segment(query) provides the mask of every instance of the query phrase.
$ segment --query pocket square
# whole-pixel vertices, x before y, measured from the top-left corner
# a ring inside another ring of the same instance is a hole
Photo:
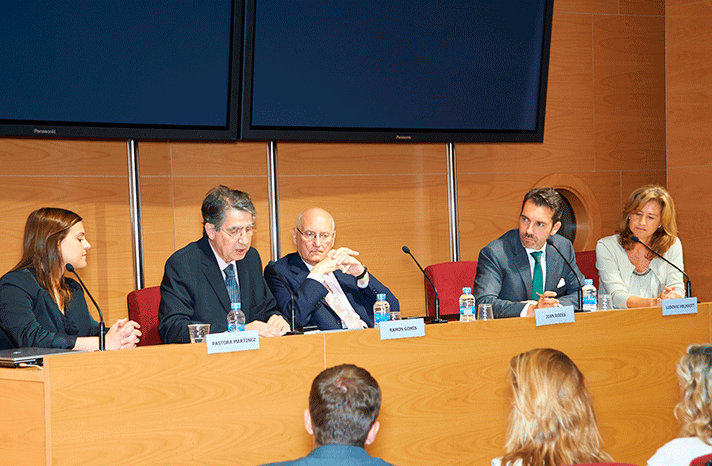
[[[566,283],[563,277],[562,277],[558,283],[557,286],[557,288],[561,288],[561,287],[565,286]]]

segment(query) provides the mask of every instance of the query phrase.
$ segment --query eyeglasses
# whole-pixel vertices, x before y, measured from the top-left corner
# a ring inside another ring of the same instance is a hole
[[[335,231],[328,233],[324,232],[317,235],[316,233],[311,231],[303,232],[297,227],[297,230],[303,237],[309,241],[314,241],[317,237],[323,242],[329,241],[335,235]]]
[[[253,237],[256,228],[252,225],[245,227],[234,227],[226,229],[217,229],[218,231],[222,231],[229,236],[234,239],[239,238],[244,233],[246,237]]]

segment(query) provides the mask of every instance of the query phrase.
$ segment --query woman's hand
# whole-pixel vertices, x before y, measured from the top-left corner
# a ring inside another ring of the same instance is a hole
[[[666,287],[660,295],[659,299],[663,300],[668,299],[678,299],[683,297],[676,292],[674,287]]]
[[[134,348],[137,344],[142,333],[139,329],[140,325],[133,321],[126,319],[120,319],[113,325],[107,333],[105,338],[107,350]]]

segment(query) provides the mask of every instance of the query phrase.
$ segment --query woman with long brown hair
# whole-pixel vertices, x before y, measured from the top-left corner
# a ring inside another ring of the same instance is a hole
[[[58,208],[42,208],[30,213],[25,226],[22,258],[14,268],[0,279],[0,326],[15,347],[42,347],[69,348],[90,351],[97,350],[99,345],[99,324],[94,320],[89,312],[82,289],[76,281],[65,275],[67,263],[76,269],[85,268],[87,251],[91,246],[87,241],[82,218],[72,211]],[[106,332],[106,349],[119,349],[135,347],[141,334],[138,323],[121,318]]]
[[[601,293],[611,294],[614,308],[654,307],[660,305],[662,299],[680,298],[684,296],[683,277],[679,271],[649,251],[643,243],[679,267],[684,270],[681,244],[677,234],[675,206],[669,193],[662,186],[648,185],[635,190],[630,196],[623,209],[619,233],[599,240],[596,247],[596,263],[599,273]],[[636,236],[639,242],[633,241]]]
[[[505,447],[507,452],[503,457],[492,460],[492,466],[551,466],[612,461],[611,457],[601,450],[601,441],[590,395],[584,384],[584,377],[575,364],[563,352],[553,349],[534,349],[511,358],[509,371],[513,393],[513,405]]]

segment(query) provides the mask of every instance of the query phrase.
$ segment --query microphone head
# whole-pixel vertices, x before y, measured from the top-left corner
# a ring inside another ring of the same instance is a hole
[[[551,237],[550,237],[546,239],[546,243],[550,245],[553,245],[553,239],[552,241]]]
[[[268,264],[269,267],[274,267],[276,263],[274,262],[276,261],[270,260]]]
[[[66,270],[68,270],[70,272],[74,272],[74,268],[72,264],[68,263],[65,266]]]
[[[640,242],[640,240],[637,236],[633,235],[630,238],[633,242],[638,243]]]
[[[410,252],[409,248],[407,246],[403,246],[402,249],[404,253],[409,254]]]

